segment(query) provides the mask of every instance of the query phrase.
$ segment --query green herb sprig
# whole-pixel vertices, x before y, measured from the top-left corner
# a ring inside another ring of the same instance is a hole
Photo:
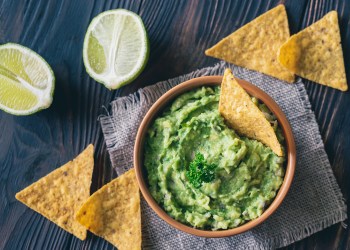
[[[196,153],[194,160],[190,163],[189,167],[186,171],[186,176],[191,184],[196,188],[200,188],[201,187],[203,182],[208,183],[214,180],[215,178],[215,171],[214,171],[217,166],[218,165],[212,164],[208,164],[204,158],[203,154],[199,153]]]

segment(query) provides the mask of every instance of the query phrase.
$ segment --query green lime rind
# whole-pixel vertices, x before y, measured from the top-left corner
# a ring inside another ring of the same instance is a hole
[[[150,46],[148,36],[143,22],[140,16],[128,10],[122,9],[114,9],[116,10],[111,10],[103,12],[98,15],[94,17],[89,25],[84,39],[83,52],[83,60],[85,67],[86,71],[89,75],[91,77],[97,82],[101,83],[107,88],[111,90],[117,89],[135,80],[142,72],[146,66],[149,58],[150,50]],[[98,22],[103,17],[109,14],[113,14],[117,15],[119,11],[124,12],[122,13],[127,13],[137,19],[142,28],[142,31],[145,49],[145,53],[143,57],[139,68],[137,68],[133,74],[129,77],[123,80],[112,86],[107,82],[99,77],[96,77],[97,73],[92,70],[88,57],[88,48],[91,32]]]
[[[19,116],[23,116],[33,114],[41,110],[48,108],[52,104],[55,87],[55,77],[52,69],[48,63],[46,62],[44,58],[34,51],[26,47],[19,44],[13,43],[7,43],[0,46],[0,50],[12,49],[17,50],[23,55],[29,56],[33,58],[38,62],[42,63],[42,67],[46,70],[45,74],[47,74],[50,81],[47,84],[48,88],[44,90],[49,93],[48,94],[49,99],[45,99],[45,103],[38,101],[38,103],[34,106],[32,108],[19,110],[7,107],[0,102],[0,109],[9,114]],[[0,84],[1,86],[1,81]]]

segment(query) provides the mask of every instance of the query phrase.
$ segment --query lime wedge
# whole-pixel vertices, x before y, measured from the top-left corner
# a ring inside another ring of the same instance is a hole
[[[85,36],[83,50],[83,58],[85,67],[87,72],[92,78],[101,83],[110,89],[116,89],[134,80],[142,71],[147,63],[149,52],[149,45],[146,30],[140,17],[136,14],[127,10],[121,9],[117,9],[104,12],[95,17],[91,22]]]
[[[23,46],[17,44],[10,43],[0,46],[0,109],[11,114],[18,115],[26,115],[34,113],[51,105],[54,88],[54,84],[55,80],[53,72],[47,62],[43,58],[33,51]]]

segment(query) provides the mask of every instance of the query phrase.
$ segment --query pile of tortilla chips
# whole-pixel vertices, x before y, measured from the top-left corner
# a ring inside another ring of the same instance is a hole
[[[72,161],[67,163],[16,194],[16,198],[23,203],[67,231],[82,240],[86,238],[87,229],[110,242],[119,249],[141,249],[141,228],[140,197],[134,170],[133,169],[124,174],[107,184],[90,196],[90,187],[94,163],[93,154],[93,145],[89,145],[85,150]]]
[[[290,37],[289,32],[287,16],[284,5],[279,5],[265,13],[242,27],[225,38],[211,48],[205,51],[206,55],[221,59],[231,63],[269,75],[288,82],[293,82],[295,74],[320,84],[344,91],[348,89],[346,78],[343,55],[341,44],[337,12],[332,10],[320,20],[296,34]]]

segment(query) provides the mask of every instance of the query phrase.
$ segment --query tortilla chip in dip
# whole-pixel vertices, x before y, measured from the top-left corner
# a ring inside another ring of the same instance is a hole
[[[16,194],[16,199],[20,201],[35,211],[39,213],[65,230],[82,240],[86,239],[86,229],[75,220],[75,214],[89,196],[90,192],[91,179],[94,165],[93,152],[93,145],[89,145],[85,150],[72,161],[67,163]]]
[[[82,206],[75,217],[82,225],[95,234],[107,240],[116,247],[121,250],[128,250],[141,249],[141,224],[140,201],[140,196],[134,169],[132,169],[124,174],[113,180],[94,193]]]
[[[338,20],[338,16],[336,11],[331,11],[320,20],[291,37],[280,49],[278,59],[281,64],[293,73],[312,81],[324,85],[344,91],[348,89],[346,78],[343,55]]]
[[[274,153],[279,156],[283,156],[283,151],[273,128],[267,120],[264,115],[254,103],[249,95],[238,83],[235,79],[230,69],[226,69],[222,80],[219,107],[219,111],[220,113],[231,127],[240,134],[259,141],[271,148]]]
[[[234,32],[209,49],[205,51],[206,55],[221,59],[239,66],[260,72],[288,82],[294,82],[294,75],[278,63],[277,58],[278,50],[283,43],[287,41],[290,36],[286,11],[284,5],[279,5],[263,14]]]

